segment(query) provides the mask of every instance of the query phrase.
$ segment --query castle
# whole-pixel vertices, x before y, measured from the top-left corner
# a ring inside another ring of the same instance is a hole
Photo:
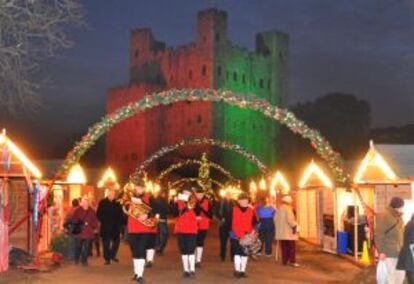
[[[255,95],[269,101],[273,104],[283,106],[286,94],[288,58],[288,35],[273,30],[257,34],[255,53],[232,44],[228,36],[228,17],[226,12],[215,9],[209,9],[198,13],[196,39],[192,43],[174,48],[167,47],[165,43],[157,40],[148,28],[135,29],[131,31],[129,49],[129,85],[110,89],[107,98],[107,112],[109,113],[130,102],[138,100],[147,94],[168,89],[196,88],[228,89],[236,92]],[[277,160],[278,125],[254,111],[240,109],[219,103],[201,102],[182,102],[171,105],[159,107],[130,118],[117,125],[106,136],[106,157],[108,164],[116,168],[124,177],[129,175],[137,166],[159,148],[176,143],[186,137],[212,137],[240,145],[253,153],[271,168]],[[214,149],[214,154],[223,166],[239,178],[245,178],[257,172],[255,166],[232,152]],[[185,150],[183,155],[192,156],[192,150]]]

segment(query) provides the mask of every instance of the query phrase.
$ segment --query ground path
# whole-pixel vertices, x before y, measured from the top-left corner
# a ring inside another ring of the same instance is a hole
[[[181,261],[177,249],[176,240],[172,235],[164,256],[156,256],[155,265],[151,268],[146,270],[144,276],[147,284],[172,283],[212,283],[216,284],[233,283],[258,284],[277,283],[368,283],[354,280],[363,273],[360,268],[339,257],[319,252],[313,247],[303,243],[299,243],[298,250],[298,262],[303,266],[299,268],[284,267],[279,262],[262,256],[256,261],[250,260],[248,267],[248,278],[239,280],[232,277],[233,267],[231,261],[221,262],[218,256],[219,247],[216,227],[209,232],[206,242],[205,256],[202,268],[198,271],[195,279],[182,279]],[[124,242],[120,249],[119,256],[120,262],[104,267],[102,258],[91,257],[89,267],[76,266],[70,263],[65,264],[61,267],[51,272],[43,273],[25,273],[13,270],[4,275],[0,274],[0,283],[25,283],[82,284],[102,284],[135,283],[131,281],[132,273],[132,266],[129,248]]]

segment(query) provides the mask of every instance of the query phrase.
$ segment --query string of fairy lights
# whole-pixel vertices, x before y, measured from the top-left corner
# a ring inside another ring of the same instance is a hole
[[[115,125],[125,119],[153,108],[163,105],[169,105],[177,102],[188,101],[200,101],[221,102],[244,109],[249,109],[257,111],[270,118],[286,126],[294,133],[298,134],[309,141],[311,146],[315,149],[316,153],[327,163],[338,185],[350,186],[351,182],[350,176],[346,172],[344,166],[344,162],[340,154],[333,149],[328,141],[316,130],[309,127],[301,120],[296,117],[292,112],[278,107],[265,100],[253,95],[238,94],[227,90],[197,89],[185,89],[177,90],[173,89],[166,91],[160,92],[148,95],[141,99],[130,103],[103,117],[100,122],[94,124],[68,154],[58,171],[57,176],[65,176],[71,166],[77,163],[87,150],[95,144],[97,140]]]
[[[187,159],[187,160],[176,163],[173,164],[168,167],[159,174],[156,179],[159,181],[161,181],[170,173],[185,166],[194,164],[199,165],[203,165],[203,161],[195,159]],[[217,170],[227,177],[231,182],[237,182],[238,180],[234,177],[231,174],[231,173],[218,164],[210,161],[206,161],[207,165],[212,168]]]
[[[186,138],[175,144],[163,147],[157,151],[139,165],[135,170],[133,176],[133,180],[137,181],[143,177],[145,170],[150,164],[159,159],[172,152],[177,150],[182,147],[188,146],[199,145],[204,145],[215,146],[224,149],[232,151],[242,156],[252,163],[264,174],[268,171],[267,166],[252,153],[239,145],[216,139],[208,138]]]

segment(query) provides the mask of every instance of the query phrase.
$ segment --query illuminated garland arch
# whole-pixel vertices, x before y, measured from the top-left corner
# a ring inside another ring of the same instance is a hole
[[[234,144],[224,141],[216,139],[208,138],[188,138],[182,140],[176,144],[163,147],[157,151],[153,154],[136,168],[133,175],[133,180],[136,181],[143,177],[145,168],[151,163],[167,154],[185,146],[200,145],[207,145],[220,147],[220,148],[233,151],[242,156],[257,166],[257,167],[264,175],[268,170],[266,165],[262,162],[252,153],[245,149],[239,145]]]
[[[198,178],[190,178],[186,177],[188,178],[183,178],[176,181],[170,184],[171,189],[172,188],[175,188],[180,185],[184,183],[192,182],[196,182],[200,179]],[[214,179],[209,179],[210,182],[217,185],[220,188],[224,188],[225,186],[224,184]]]
[[[160,173],[157,178],[158,181],[161,181],[167,175],[171,172],[177,169],[193,164],[197,164],[201,166],[204,163],[200,160],[193,159],[189,159],[184,161],[175,163],[171,165]],[[225,169],[218,164],[211,161],[206,162],[210,167],[219,171],[224,175],[230,180],[233,182],[237,182],[238,180],[232,176],[230,172]]]
[[[343,185],[350,185],[351,181],[350,177],[345,171],[344,162],[341,156],[338,152],[334,151],[330,144],[318,131],[307,126],[303,121],[299,119],[291,112],[273,105],[269,102],[254,95],[237,94],[227,90],[197,89],[187,89],[177,90],[173,89],[148,95],[141,99],[126,105],[103,117],[100,122],[94,124],[68,154],[58,171],[55,180],[60,177],[66,175],[71,166],[78,162],[88,149],[94,145],[97,140],[115,125],[128,118],[153,108],[163,105],[168,105],[179,102],[188,101],[199,101],[222,102],[235,107],[254,110],[286,126],[293,132],[310,141],[310,145],[315,149],[317,154],[328,164],[334,176],[337,183]]]

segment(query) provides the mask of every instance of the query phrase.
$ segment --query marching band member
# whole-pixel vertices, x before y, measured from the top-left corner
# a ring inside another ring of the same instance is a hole
[[[177,215],[177,218],[174,230],[174,232],[177,236],[178,245],[182,257],[183,269],[184,271],[182,276],[186,278],[195,276],[195,252],[197,236],[197,223],[196,214],[194,209],[196,201],[194,197],[192,188],[184,188],[182,193],[177,196],[175,204],[175,215]]]
[[[196,267],[199,268],[201,267],[201,263],[204,245],[205,240],[210,223],[210,219],[212,218],[212,208],[211,203],[205,196],[204,189],[200,188],[196,190],[196,194],[197,202],[195,210],[197,218],[198,224],[198,230],[196,244]]]
[[[158,225],[154,226],[149,234],[149,237],[147,245],[146,254],[146,268],[151,268],[153,264],[154,261],[155,251],[156,240],[158,232]],[[150,196],[151,204],[152,211],[158,223],[159,214],[158,209],[157,203],[155,198],[150,192],[146,194]]]
[[[232,254],[234,255],[234,268],[235,266],[234,276],[237,278],[247,278],[246,269],[248,260],[248,256],[244,252],[239,242],[241,238],[247,234],[254,233],[254,226],[257,221],[255,215],[255,211],[249,203],[249,198],[247,194],[241,193],[238,197],[237,205],[232,208],[231,215],[231,229],[230,233]]]
[[[136,218],[129,215],[127,224],[130,243],[132,248],[134,272],[135,275],[133,279],[137,281],[137,283],[144,283],[143,277],[146,258],[146,252],[148,247],[150,247],[152,236],[156,234],[157,227],[149,225],[147,224],[155,220],[153,210],[150,210],[148,213],[140,215]],[[153,209],[153,200],[150,194],[146,193],[145,192],[144,182],[141,182],[135,185],[135,196],[131,198],[131,201],[136,204],[143,204]]]

